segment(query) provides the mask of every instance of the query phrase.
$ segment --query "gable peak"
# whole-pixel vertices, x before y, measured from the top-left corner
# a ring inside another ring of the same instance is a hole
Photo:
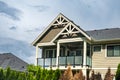
[[[61,13],[60,12],[53,22],[52,25],[55,26],[65,25],[69,23],[71,21]]]

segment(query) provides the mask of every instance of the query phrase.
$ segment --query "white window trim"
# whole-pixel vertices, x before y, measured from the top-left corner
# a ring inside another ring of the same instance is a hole
[[[107,55],[107,46],[116,45],[120,45],[120,44],[106,44],[105,47],[105,57],[108,58],[116,58],[115,56],[111,57],[113,56],[109,57]]]
[[[98,53],[102,51],[102,45],[93,45],[92,50],[94,53]],[[99,51],[94,51],[94,47],[96,46],[100,46],[101,48],[101,50]]]

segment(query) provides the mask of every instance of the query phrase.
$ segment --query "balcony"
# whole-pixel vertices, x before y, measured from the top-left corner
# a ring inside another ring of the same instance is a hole
[[[67,67],[67,65],[70,65],[74,67],[79,66],[83,66],[83,57],[81,56],[72,56],[60,57],[59,55],[58,60],[58,65],[56,65],[56,58],[38,58],[38,65],[42,66],[43,68],[47,68],[50,67],[48,68],[57,67]],[[86,62],[87,66],[91,66],[91,58],[89,57],[87,57],[87,64]]]

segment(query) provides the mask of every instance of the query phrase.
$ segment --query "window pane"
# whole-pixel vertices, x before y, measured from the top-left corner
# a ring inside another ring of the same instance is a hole
[[[98,52],[101,51],[101,46],[94,46],[94,52]]]
[[[56,58],[56,54],[57,54],[56,50],[54,50],[54,56],[52,57]]]
[[[46,50],[46,58],[49,58],[49,52],[50,51]]]
[[[82,56],[82,54],[81,50],[76,50],[76,56]]]
[[[119,50],[120,52],[119,48],[120,50],[119,45],[115,46],[114,47],[114,56],[119,56]]]
[[[53,56],[53,50],[49,50],[49,57],[52,58]]]
[[[120,56],[120,45],[114,45],[110,46],[107,46],[107,55],[110,56],[114,57],[115,56]]]
[[[46,58],[52,58],[53,56],[53,50],[46,50]]]
[[[112,46],[107,46],[107,56],[114,56],[114,47]]]
[[[65,56],[65,52],[64,54],[63,49],[60,49],[60,55],[61,57]]]

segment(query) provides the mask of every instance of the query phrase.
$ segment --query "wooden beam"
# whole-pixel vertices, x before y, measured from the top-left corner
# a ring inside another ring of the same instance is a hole
[[[75,32],[71,32],[72,34],[79,33],[81,32],[78,31],[73,31]],[[67,34],[71,34],[68,32],[64,33],[61,33],[61,35]]]
[[[81,38],[71,38],[69,39],[61,39],[57,42],[62,43],[76,42],[83,41],[83,39]]]

